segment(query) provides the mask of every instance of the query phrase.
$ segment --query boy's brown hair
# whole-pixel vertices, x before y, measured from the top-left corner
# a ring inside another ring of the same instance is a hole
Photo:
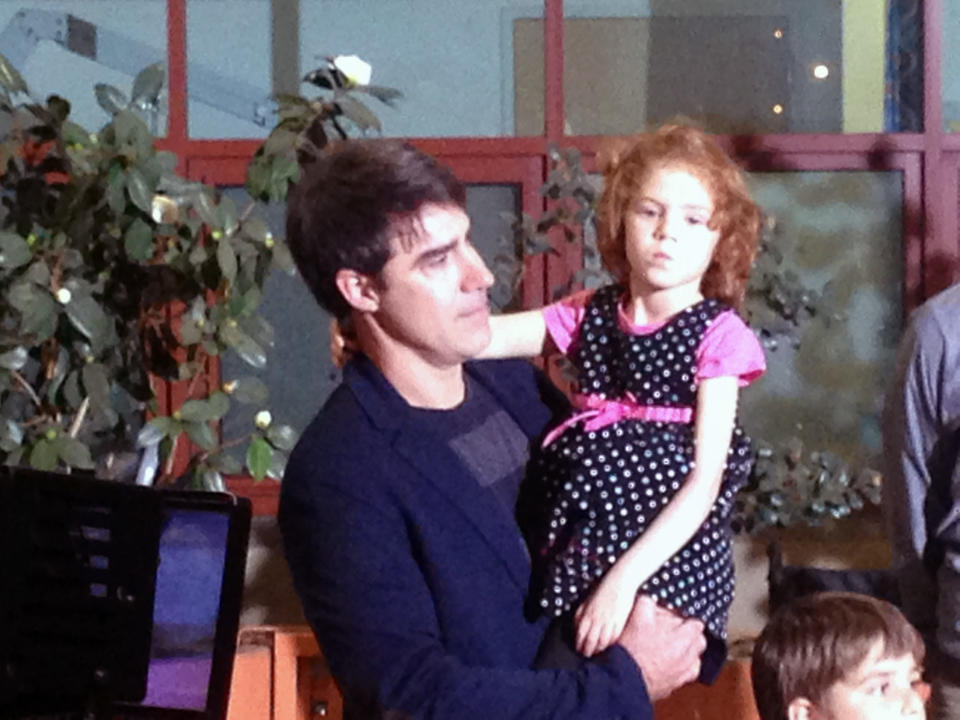
[[[758,243],[762,218],[760,209],[750,197],[743,173],[712,136],[694,127],[678,124],[668,124],[651,133],[637,135],[627,143],[619,142],[607,144],[597,159],[604,176],[604,189],[597,207],[598,247],[607,268],[621,283],[627,280],[629,272],[625,248],[625,219],[643,185],[655,171],[666,168],[679,168],[697,177],[711,194],[714,207],[709,226],[720,234],[712,259],[703,277],[700,290],[705,297],[718,299],[735,308],[741,305]]]
[[[761,720],[786,720],[788,706],[795,698],[804,697],[815,703],[821,702],[826,692],[860,664],[878,640],[882,641],[884,656],[898,657],[911,652],[919,666],[924,658],[924,645],[920,635],[897,608],[889,603],[866,595],[844,592],[824,592],[801,597],[774,613],[755,645],[751,669],[754,695]]]

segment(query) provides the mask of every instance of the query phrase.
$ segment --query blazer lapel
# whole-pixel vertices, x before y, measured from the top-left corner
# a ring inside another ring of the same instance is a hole
[[[345,367],[344,378],[371,419],[381,429],[395,432],[393,447],[424,479],[438,489],[484,539],[503,562],[511,577],[525,591],[529,583],[530,563],[518,528],[514,520],[507,515],[493,494],[479,485],[453,450],[418,429],[408,425],[410,407],[371,362],[362,355]]]

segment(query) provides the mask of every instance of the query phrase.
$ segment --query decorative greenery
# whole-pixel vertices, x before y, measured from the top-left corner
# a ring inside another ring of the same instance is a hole
[[[142,117],[156,118],[166,72],[157,64],[137,75],[129,95],[112,86],[96,85],[96,99],[112,119],[94,134],[69,120],[70,104],[58,96],[35,101],[19,73],[0,55],[0,437],[0,462],[44,469],[96,469],[99,476],[129,479],[140,470],[138,481],[168,484],[187,477],[192,486],[220,490],[225,475],[244,471],[226,449],[246,444],[246,470],[255,478],[278,477],[297,436],[291,426],[275,423],[269,410],[260,410],[249,433],[232,439],[218,437],[217,424],[235,402],[265,406],[268,388],[254,376],[227,378],[217,387],[209,384],[211,362],[231,351],[252,367],[264,367],[274,332],[258,310],[270,270],[294,271],[285,243],[272,235],[253,203],[241,210],[213,188],[176,175],[176,157],[154,148],[154,138]],[[380,127],[374,115],[352,94],[362,91],[390,103],[398,92],[362,85],[350,76],[359,66],[336,58],[304,78],[331,91],[328,99],[285,96],[278,99],[280,122],[252,163],[247,184],[257,201],[283,199],[297,174],[295,152],[314,152],[329,139]],[[186,399],[180,407],[167,409],[156,395],[160,380],[176,384]]]
[[[881,481],[879,473],[866,468],[853,477],[846,461],[827,451],[805,451],[801,439],[793,437],[776,447],[758,440],[754,465],[749,484],[738,496],[734,522],[735,531],[753,532],[769,526],[787,526],[799,523],[816,524],[844,517],[868,504],[879,504]],[[536,220],[525,214],[512,220],[512,233],[495,260],[500,296],[511,298],[500,303],[506,309],[513,309],[524,256],[557,252],[557,242],[577,245],[583,254],[582,268],[564,285],[551,289],[555,299],[569,293],[575,283],[594,288],[612,280],[601,266],[594,229],[595,209],[600,190],[595,181],[583,170],[579,151],[575,148],[549,150],[550,171],[540,193],[551,201],[547,210]],[[758,254],[747,291],[746,316],[768,350],[774,351],[784,342],[797,347],[800,341],[799,331],[808,320],[831,322],[839,318],[828,309],[823,295],[803,286],[795,272],[784,266],[784,259],[778,248],[779,229],[775,218],[767,217]]]

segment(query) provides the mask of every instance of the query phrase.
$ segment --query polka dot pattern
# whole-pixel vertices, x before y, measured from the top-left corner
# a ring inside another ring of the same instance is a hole
[[[547,614],[557,616],[574,611],[601,577],[669,502],[693,466],[693,424],[626,420],[590,432],[574,425],[543,449],[535,461],[534,472],[543,492],[541,554],[543,573],[538,605]],[[631,335],[620,329],[617,317],[622,288],[613,286],[596,291],[588,306],[572,359],[577,367],[581,392],[617,399],[630,392],[640,404],[695,408],[697,349],[708,325],[726,306],[708,299],[689,307],[650,335]],[[748,478],[751,456],[749,439],[736,426],[720,492],[707,518],[692,539],[641,587],[641,592],[655,597],[663,605],[704,621],[709,633],[724,641],[728,612],[734,594],[730,518],[736,493]]]

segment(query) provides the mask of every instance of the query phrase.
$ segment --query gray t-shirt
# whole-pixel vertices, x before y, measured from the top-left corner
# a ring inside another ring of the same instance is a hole
[[[884,511],[893,551],[893,563],[899,579],[904,608],[910,620],[951,658],[960,659],[960,456],[960,285],[955,285],[926,302],[912,314],[901,344],[896,376],[887,399],[884,415],[885,475],[883,493]]]

